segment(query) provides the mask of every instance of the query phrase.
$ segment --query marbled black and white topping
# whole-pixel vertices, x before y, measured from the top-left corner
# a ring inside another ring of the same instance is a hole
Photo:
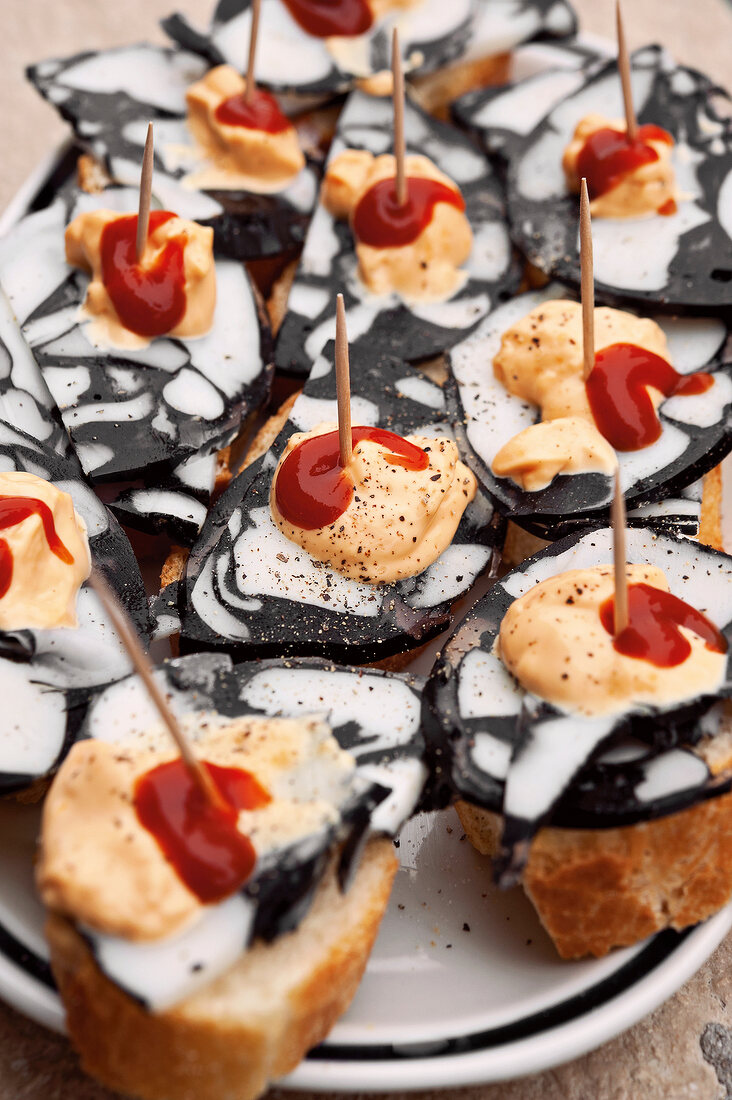
[[[240,190],[203,191],[174,185],[197,168],[195,149],[186,121],[186,88],[203,77],[209,66],[201,57],[186,51],[142,44],[41,62],[27,69],[30,81],[70,124],[80,142],[101,161],[115,182],[137,187],[148,122],[154,122],[156,143],[154,189],[162,205],[214,229],[214,246],[217,253],[250,260],[286,253],[302,244],[318,190],[318,171],[309,163],[281,193],[262,195]],[[234,65],[241,70],[241,58]]]
[[[502,578],[465,618],[444,649],[426,688],[424,714],[425,730],[434,769],[442,785],[443,799],[456,797],[504,815],[503,858],[507,882],[519,871],[534,833],[544,822],[563,827],[612,827],[664,815],[732,788],[732,770],[713,777],[705,761],[693,751],[695,742],[718,731],[717,699],[732,696],[732,647],[727,660],[724,679],[717,697],[694,697],[686,703],[664,708],[640,706],[617,715],[588,718],[556,707],[523,691],[493,650],[502,620],[512,602],[543,580],[563,572],[612,562],[612,535],[609,529],[598,529],[567,538],[531,558]],[[627,531],[627,561],[652,564],[664,570],[672,593],[703,612],[732,642],[732,557],[685,540],[640,529]]]
[[[447,302],[406,304],[395,294],[377,297],[360,281],[352,231],[347,223],[334,219],[321,203],[317,206],[288,301],[288,312],[278,334],[275,356],[276,367],[304,376],[335,333],[336,295],[343,292],[348,312],[351,347],[367,346],[373,357],[394,356],[413,363],[438,355],[470,332],[489,311],[518,287],[519,271],[509,240],[500,188],[487,163],[471,141],[453,127],[437,122],[408,100],[405,113],[406,153],[426,155],[461,188],[474,238],[472,253],[463,267],[468,279]],[[392,152],[393,124],[391,99],[377,99],[354,91],[342,111],[330,155],[331,160],[346,148],[366,149],[375,155]]]
[[[701,478],[682,490],[677,496],[669,497],[659,501],[628,510],[627,517],[628,523],[633,526],[642,526],[650,528],[657,532],[697,538],[700,530],[704,479]]]
[[[124,525],[140,530],[164,533],[184,545],[192,544],[200,532],[215,485],[218,456],[214,453],[194,455],[169,471],[160,471],[154,479],[145,478],[146,484],[124,488],[108,502],[108,506]]]
[[[282,0],[263,0],[257,58],[257,80],[275,91],[322,97],[347,91],[360,79],[390,68],[392,27],[397,25],[406,71],[415,75],[429,73],[458,60],[497,55],[531,39],[568,37],[576,31],[577,20],[567,0],[454,0],[449,5],[442,0],[422,0],[409,10],[395,11],[377,21],[367,33],[351,40],[340,38],[336,47],[329,49],[324,40],[308,35],[292,17]],[[173,39],[186,49],[196,51],[215,63],[227,62],[240,69],[248,47],[251,22],[251,0],[219,0],[209,30],[200,33],[179,13],[163,20],[163,27]]]
[[[271,518],[269,495],[273,472],[291,434],[337,420],[332,343],[314,365],[312,374],[271,450],[241,473],[213,508],[189,560],[179,599],[183,648],[223,648],[243,655],[272,656],[288,653],[354,661],[374,660],[414,648],[447,626],[452,603],[468,591],[478,575],[492,564],[496,548],[502,544],[503,522],[481,489],[464,513],[452,544],[421,575],[389,585],[360,583],[319,562],[280,532]],[[361,344],[351,350],[352,424],[375,425],[402,434],[444,435],[450,432],[442,389],[417,370],[395,360],[376,360]]]
[[[550,109],[583,86],[589,75],[606,63],[607,58],[579,39],[516,50],[513,60],[513,71],[526,74],[508,84],[494,85],[466,93],[452,104],[450,110],[455,122],[474,134],[490,155],[499,155],[499,165],[516,155],[525,139],[546,116]]]
[[[143,350],[101,349],[90,342],[87,323],[78,319],[89,276],[66,265],[64,247],[64,227],[79,213],[105,206],[125,212],[136,210],[137,194],[130,188],[110,188],[101,195],[88,195],[67,188],[45,209],[27,216],[0,243],[0,279],[62,418],[82,468],[93,483],[143,478],[144,487],[125,495],[119,510],[145,528],[164,526],[176,536],[197,534],[213,485],[216,450],[234,439],[243,419],[266,400],[270,387],[269,332],[243,264],[230,260],[216,260],[217,300],[212,330],[198,339],[158,338]]]
[[[712,98],[720,92],[702,73],[676,65],[664,49],[650,45],[632,56],[632,86],[639,123],[657,123],[674,136],[673,163],[681,198],[677,214],[620,220],[596,217],[593,221],[594,271],[598,298],[615,304],[631,299],[649,308],[710,313],[732,309],[732,130],[728,121],[718,117]],[[578,196],[568,194],[561,161],[578,122],[593,111],[611,118],[623,117],[622,95],[616,62],[600,61],[588,71],[561,69],[540,74],[503,92],[458,108],[459,119],[482,136],[485,146],[507,160],[508,212],[514,241],[532,263],[545,272],[575,285],[579,285]]]
[[[283,849],[272,851],[260,863],[240,894],[216,905],[205,907],[195,925],[180,935],[155,943],[141,944],[86,932],[104,973],[152,1011],[161,1011],[208,983],[233,963],[255,936],[270,939],[297,926],[307,912],[335,845],[343,845],[340,870],[343,887],[357,864],[361,843],[371,835],[394,835],[419,805],[427,776],[420,722],[420,700],[423,682],[417,678],[312,661],[272,661],[235,665],[223,654],[203,654],[168,662],[155,673],[180,718],[196,711],[207,724],[225,722],[244,714],[295,718],[318,714],[327,722],[339,744],[356,758],[356,774],[348,801],[340,807],[340,822]],[[133,743],[160,721],[139,678],[132,676],[103,691],[88,712],[82,734],[117,743]]]
[[[77,596],[78,628],[36,629],[0,632],[0,683],[3,689],[3,706],[0,721],[0,795],[18,791],[50,772],[63,753],[90,689],[127,674],[128,661],[92,590],[85,584]],[[148,614],[142,579],[129,542],[117,522],[89,488],[53,410],[53,402],[38,368],[16,324],[5,295],[0,290],[0,471],[26,471],[53,483],[72,497],[76,510],[86,523],[92,562],[101,571],[126,606],[142,636],[148,633]]]
[[[449,356],[451,371],[445,388],[463,457],[506,514],[542,537],[553,539],[606,517],[613,493],[613,478],[600,472],[559,475],[543,490],[528,492],[508,478],[497,478],[492,472],[492,464],[501,447],[520,431],[541,419],[537,407],[510,393],[494,375],[492,362],[499,350],[502,334],[544,301],[577,296],[555,283],[545,289],[518,296],[491,313],[469,337],[451,349]],[[683,375],[700,369],[714,374],[714,385],[702,395],[673,397],[664,401],[657,412],[663,429],[657,442],[641,450],[618,453],[623,489],[630,510],[674,497],[718,463],[732,448],[732,351],[727,323],[716,317],[668,317],[661,315],[654,318],[667,337],[672,366]]]

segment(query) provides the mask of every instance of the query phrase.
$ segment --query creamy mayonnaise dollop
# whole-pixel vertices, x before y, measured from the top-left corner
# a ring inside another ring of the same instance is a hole
[[[44,806],[37,884],[43,901],[50,909],[66,915],[93,930],[134,941],[151,941],[169,936],[189,925],[202,910],[202,902],[183,882],[164,855],[154,836],[140,823],[133,803],[136,781],[152,769],[177,757],[166,733],[159,729],[144,743],[109,743],[91,739],[75,743],[55,779]],[[200,715],[185,722],[190,738],[196,733],[195,754],[213,765],[243,769],[251,773],[272,798],[264,807],[240,812],[236,829],[249,838],[259,858],[337,821],[356,774],[354,757],[341,749],[327,725],[317,718],[289,719],[246,717],[208,727]]]
[[[672,145],[665,141],[650,139],[647,143],[658,154],[658,160],[640,164],[622,176],[615,186],[591,199],[590,209],[592,216],[612,218],[630,218],[656,214],[668,203],[675,203],[679,198],[672,161]],[[627,129],[625,119],[610,119],[598,114],[592,114],[585,117],[578,123],[571,141],[564,151],[562,163],[569,191],[579,193],[580,181],[577,164],[579,156],[589,136],[599,130],[610,129],[626,133]]]
[[[493,472],[499,477],[509,477],[525,491],[537,491],[547,487],[556,476],[584,472],[596,472],[611,473],[617,465],[615,451],[593,424],[578,416],[568,416],[532,425],[515,435],[499,451],[493,461]]]
[[[448,202],[436,202],[430,221],[412,243],[396,247],[371,247],[354,238],[361,279],[374,294],[383,295],[396,292],[407,301],[440,301],[449,298],[463,285],[467,277],[461,266],[469,257],[472,247],[472,233],[466,214]],[[321,193],[322,203],[335,218],[351,220],[357,205],[366,192],[378,182],[396,177],[396,160],[390,153],[375,157],[367,151],[348,149],[333,159],[326,172]],[[405,176],[436,180],[459,194],[458,187],[425,156],[413,155],[405,157]]]
[[[286,537],[303,548],[317,560],[332,566],[336,571],[361,582],[386,584],[420,574],[439,557],[451,543],[465,509],[475,496],[477,485],[476,477],[458,458],[457,446],[451,439],[436,439],[413,435],[404,438],[426,451],[429,462],[424,470],[412,470],[388,462],[389,448],[375,441],[362,440],[354,447],[352,460],[342,473],[354,486],[353,498],[338,519],[328,526],[312,529],[293,526],[280,514],[276,499],[277,478],[288,455],[304,440],[333,431],[336,425],[321,424],[309,432],[292,435],[273,477],[270,504],[273,521]]]
[[[213,254],[213,230],[175,215],[151,231],[139,270],[141,277],[158,263],[168,242],[177,242],[183,249],[183,262],[185,310],[179,322],[169,331],[169,335],[184,338],[192,338],[205,335],[212,327],[216,302],[216,275]],[[105,227],[124,215],[112,210],[101,209],[80,214],[68,225],[65,234],[66,262],[91,274],[91,279],[81,311],[81,317],[90,321],[87,331],[92,342],[98,345],[134,349],[149,346],[150,339],[130,330],[123,325],[102,278],[101,241]]]
[[[691,645],[691,652],[684,663],[668,668],[619,653],[613,645],[613,637],[605,628],[600,618],[600,606],[615,594],[613,565],[571,570],[541,582],[512,603],[503,619],[497,644],[502,661],[524,689],[564,709],[589,716],[608,714],[643,704],[662,706],[716,692],[721,684],[728,655],[709,649],[694,631],[679,628]],[[644,583],[667,592],[670,588],[662,569],[648,565],[627,565],[626,574],[629,584]]]
[[[228,98],[245,94],[247,81],[231,65],[220,65],[208,71],[203,78],[188,88],[186,95],[189,128],[199,148],[200,157],[205,163],[184,178],[184,186],[203,189],[245,190],[256,193],[267,194],[283,190],[304,167],[305,161],[294,125],[275,132],[238,125],[229,125],[216,117],[217,108]]]
[[[50,515],[49,535],[59,539],[65,552],[61,557],[54,552],[47,536],[43,515],[33,512],[18,522],[12,522],[12,513],[3,514],[0,535],[3,544],[0,562],[7,589],[0,599],[0,630],[36,628],[77,627],[76,601],[79,590],[91,571],[91,559],[86,527],[83,519],[75,511],[71,497],[52,484],[32,474],[23,472],[0,473],[0,503],[9,498],[29,498],[45,505]]]
[[[543,423],[532,425],[509,440],[497,453],[492,468],[497,477],[509,477],[526,490],[533,491],[546,487],[557,474],[598,471],[611,473],[617,464],[613,449],[597,428],[588,402],[583,373],[582,309],[579,302],[558,299],[546,301],[503,333],[500,348],[493,361],[494,375],[510,393],[540,408]],[[644,348],[668,361],[670,357],[665,335],[657,322],[609,307],[596,307],[594,313],[595,348],[599,351],[614,344],[625,343]],[[649,394],[657,407],[663,398],[660,392],[649,386]]]

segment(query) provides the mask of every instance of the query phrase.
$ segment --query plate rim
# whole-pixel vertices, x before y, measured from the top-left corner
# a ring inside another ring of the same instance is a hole
[[[478,1051],[440,1055],[342,1062],[323,1058],[304,1060],[293,1073],[276,1082],[281,1089],[360,1093],[366,1088],[373,1092],[404,1091],[485,1084],[526,1076],[577,1058],[627,1030],[663,1003],[700,969],[732,928],[732,902],[723,909],[691,930],[682,942],[639,980],[630,984],[598,1007],[593,1007],[568,1021],[526,1038]],[[327,1040],[321,1048],[327,1055]]]

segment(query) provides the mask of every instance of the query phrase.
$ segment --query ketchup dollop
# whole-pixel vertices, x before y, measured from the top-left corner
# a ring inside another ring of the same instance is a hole
[[[659,160],[659,153],[648,143],[652,140],[673,145],[673,138],[667,131],[653,124],[647,124],[638,128],[636,140],[630,142],[626,132],[608,128],[599,129],[588,136],[578,156],[577,171],[579,178],[586,177],[589,196],[592,200],[607,192],[619,184],[624,177],[641,166]]]
[[[141,336],[152,338],[170,332],[182,320],[186,307],[183,243],[179,240],[168,240],[153,264],[138,264],[136,254],[137,215],[129,215],[112,220],[104,227],[101,237],[101,266],[102,280],[122,324],[127,329]],[[177,215],[168,211],[152,211],[150,215],[148,237],[160,226]]]
[[[332,36],[355,36],[365,33],[373,25],[373,14],[366,0],[284,0],[285,5],[294,19],[305,32],[315,37],[325,38]]]
[[[330,525],[340,517],[349,505],[354,493],[354,487],[340,463],[339,438],[338,430],[304,440],[293,449],[284,461],[277,476],[275,495],[277,507],[281,515],[291,524],[302,529],[313,530]],[[429,463],[427,452],[391,431],[370,427],[353,427],[352,440],[354,449],[363,439],[375,442],[390,449],[383,456],[384,462],[411,470],[425,470]]]
[[[643,583],[628,586],[628,613],[629,625],[613,641],[614,648],[623,655],[640,659],[662,668],[674,667],[684,662],[691,652],[691,644],[678,628],[687,628],[702,638],[707,648],[715,652],[726,653],[728,646],[726,639],[711,621],[702,613],[672,594]],[[614,597],[610,597],[601,605],[600,616],[604,628],[612,634],[614,630]]]
[[[677,213],[678,207],[676,202],[673,198],[669,198],[658,208],[657,213],[662,216],[671,216]]]
[[[633,451],[649,446],[661,435],[661,425],[647,387],[652,386],[665,396],[698,394],[706,391],[713,383],[713,377],[704,371],[686,375],[679,374],[665,359],[648,350],[633,344],[617,343],[597,352],[594,367],[586,381],[586,391],[593,417],[599,430],[615,449],[621,451]]]
[[[238,768],[223,767],[206,762],[202,763],[227,805],[223,808],[213,806],[196,783],[182,759],[178,758],[157,766],[138,778],[135,786],[134,803],[139,822],[153,835],[164,855],[184,884],[204,903],[213,903],[230,895],[242,886],[252,872],[257,857],[252,842],[235,828],[240,810],[260,808],[271,801],[270,795],[249,772]]]
[[[0,496],[0,531],[15,526],[34,514],[41,518],[45,537],[50,551],[66,564],[73,564],[74,558],[57,534],[52,511],[46,503],[36,498],[13,496]],[[13,569],[13,554],[6,540],[0,538],[0,598],[6,594],[12,581]]]
[[[460,192],[437,180],[420,177],[406,177],[408,200],[402,207],[398,205],[396,191],[396,182],[394,178],[387,178],[376,183],[366,191],[356,206],[353,217],[353,232],[358,241],[369,246],[379,248],[404,246],[415,241],[432,220],[435,205],[440,202],[449,203],[461,211],[465,211],[465,202]]]
[[[283,114],[275,97],[261,88],[256,88],[249,103],[243,92],[224,99],[215,110],[215,118],[222,124],[273,133],[283,132],[291,126],[290,120]]]

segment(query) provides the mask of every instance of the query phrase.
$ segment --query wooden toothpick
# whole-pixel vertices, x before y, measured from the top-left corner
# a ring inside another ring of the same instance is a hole
[[[616,0],[616,16],[618,51],[618,65],[621,81],[628,139],[632,142],[636,140],[638,127],[633,104],[630,63],[626,44],[623,20],[620,0]]]
[[[628,600],[628,589],[626,569],[627,554],[626,549],[626,513],[624,497],[621,486],[619,467],[615,470],[614,494],[611,511],[613,536],[614,584],[615,593],[614,600],[614,632],[615,638],[626,629],[629,623]]]
[[[226,804],[208,773],[195,756],[179,724],[153,675],[152,666],[126,613],[104,578],[97,570],[90,575],[90,583],[103,605],[136,671],[142,680],[153,702],[171,735],[190,774],[208,801],[218,808],[226,808]]]
[[[394,151],[396,162],[396,190],[397,202],[400,207],[405,205],[408,199],[407,185],[405,167],[405,145],[404,122],[405,92],[398,33],[396,26],[393,31],[392,44],[393,107]]]
[[[153,132],[153,125],[149,122],[145,143],[141,170],[136,243],[136,256],[138,264],[142,261],[147,241],[151,201],[154,153]]]
[[[351,462],[352,448],[349,352],[343,294],[337,295],[335,359],[340,458],[341,466],[345,468]]]
[[[586,180],[584,177],[581,182],[580,203],[580,252],[581,274],[581,297],[583,332],[583,376],[586,381],[594,367],[595,358],[594,337],[594,285],[592,231],[589,198]]]
[[[251,8],[252,12],[252,17],[250,35],[248,60],[246,76],[245,103],[251,103],[256,88],[255,75],[255,61],[261,6],[261,0],[253,0]]]

